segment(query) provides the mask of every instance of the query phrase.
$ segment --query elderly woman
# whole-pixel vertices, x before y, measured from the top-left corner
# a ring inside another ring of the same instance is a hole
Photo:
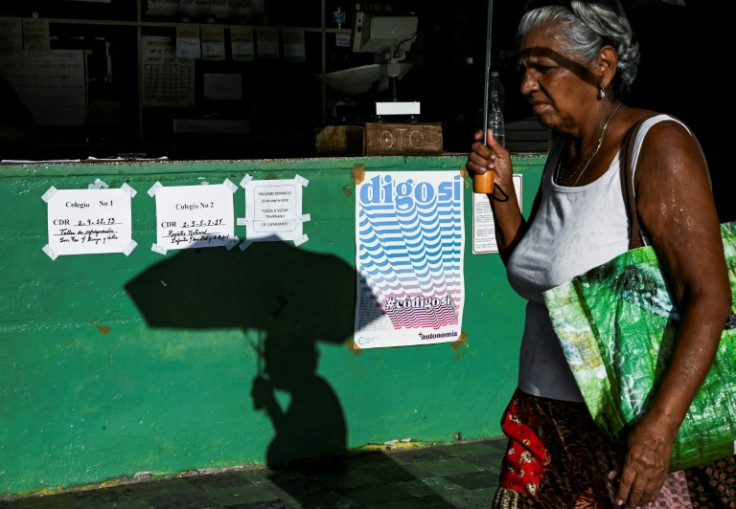
[[[488,133],[477,132],[466,167],[473,176],[493,170],[496,184],[510,197],[506,201],[491,199],[499,248],[512,287],[528,301],[521,348],[518,387],[504,417],[503,430],[510,437],[495,507],[641,507],[651,503],[659,507],[736,507],[734,458],[685,472],[669,472],[670,450],[679,428],[714,359],[731,300],[718,219],[711,191],[708,166],[697,140],[687,127],[667,114],[647,119],[636,142],[635,190],[639,219],[648,241],[656,251],[683,312],[674,355],[649,408],[628,435],[625,451],[606,441],[593,422],[563,354],[542,298],[542,292],[565,282],[629,249],[629,225],[620,182],[619,150],[630,126],[654,113],[622,104],[635,77],[640,52],[625,14],[617,0],[573,0],[567,5],[537,7],[524,15],[517,30],[523,76],[520,90],[541,122],[555,135],[529,222],[524,219],[513,191],[511,155]]]

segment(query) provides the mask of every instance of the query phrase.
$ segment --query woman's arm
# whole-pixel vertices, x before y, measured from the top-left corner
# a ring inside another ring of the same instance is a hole
[[[516,245],[526,230],[526,222],[521,213],[512,178],[513,170],[510,153],[494,139],[489,129],[488,140],[488,146],[483,143],[483,131],[477,131],[474,137],[475,141],[472,145],[466,167],[471,176],[489,171],[494,171],[494,185],[502,190],[508,196],[508,200],[500,201],[489,197],[493,213],[498,247],[502,259],[505,263]],[[502,196],[497,190],[493,196]]]
[[[629,435],[627,452],[621,475],[618,496],[629,507],[643,506],[657,497],[668,471],[671,447],[687,412],[714,360],[722,331],[731,306],[731,295],[718,217],[713,199],[707,163],[697,139],[678,123],[668,121],[654,125],[645,137],[637,164],[635,179],[638,214],[648,239],[654,248],[671,286],[682,315],[671,362],[657,389],[649,409]]]

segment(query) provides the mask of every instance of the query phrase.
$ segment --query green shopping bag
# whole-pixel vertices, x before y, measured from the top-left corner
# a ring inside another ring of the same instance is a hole
[[[602,431],[612,440],[623,441],[625,433],[646,409],[652,389],[668,364],[679,316],[670,296],[655,253],[651,245],[631,250],[575,278],[569,282],[545,292],[544,297],[565,355],[593,418]],[[686,416],[672,449],[670,469],[674,471],[706,463],[736,454],[736,323],[730,320],[723,332],[714,364]],[[732,291],[736,297],[736,222],[722,224],[721,228]]]

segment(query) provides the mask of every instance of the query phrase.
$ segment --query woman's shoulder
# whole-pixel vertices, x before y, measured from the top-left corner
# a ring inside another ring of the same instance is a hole
[[[642,110],[636,112],[627,131],[639,125],[633,133],[632,162],[635,168],[639,158],[646,161],[645,167],[657,168],[657,171],[636,172],[637,178],[641,175],[648,175],[657,182],[668,170],[675,171],[683,165],[694,168],[699,168],[707,165],[704,160],[699,141],[684,121],[671,114]]]
[[[629,108],[622,122],[623,131],[627,132],[637,125],[640,126],[640,131],[648,131],[652,126],[659,125],[666,128],[673,128],[676,130],[681,130],[676,126],[680,126],[690,133],[690,130],[686,123],[673,114],[645,109],[639,108]]]
[[[635,145],[640,148],[642,144],[651,145],[667,144],[677,140],[688,145],[695,140],[692,132],[685,122],[672,114],[639,108],[630,107],[625,110],[620,123],[618,135],[622,143],[628,133],[635,135]]]

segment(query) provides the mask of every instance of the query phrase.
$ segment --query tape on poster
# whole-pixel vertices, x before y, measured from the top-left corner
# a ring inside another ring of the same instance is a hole
[[[126,193],[132,198],[136,196],[137,192],[133,187],[126,183],[124,183],[121,187],[120,189]]]
[[[308,179],[305,178],[297,174],[296,176],[295,174],[294,180],[300,184],[304,187],[306,187],[310,184],[309,183]]]
[[[57,190],[54,186],[52,186],[42,195],[41,199],[47,202],[56,194]]]
[[[163,186],[160,182],[156,182],[148,191],[147,194],[152,197],[154,197],[156,193],[157,193],[159,189],[163,188]]]
[[[450,346],[455,350],[458,351],[467,340],[467,335],[465,332],[461,332],[460,336],[459,337],[455,342],[451,343],[450,342]]]
[[[58,252],[57,254],[53,248],[52,248],[47,244],[41,249],[48,255],[51,260],[55,260],[58,256]]]
[[[354,180],[355,185],[363,184],[362,183],[365,177],[365,164],[355,164],[351,172],[351,175]]]
[[[248,174],[246,174],[241,181],[240,184],[241,187],[246,188],[247,184],[253,180],[253,177]]]
[[[123,253],[127,256],[131,255],[130,254],[135,248],[137,246],[137,242],[133,240],[130,241],[130,242],[123,251]]]
[[[354,353],[356,357],[361,355],[362,353],[362,349],[356,344],[354,340],[351,340],[346,343],[346,347]]]
[[[105,183],[105,182],[98,178],[92,183],[93,184],[88,185],[88,189],[106,189],[110,187]]]

